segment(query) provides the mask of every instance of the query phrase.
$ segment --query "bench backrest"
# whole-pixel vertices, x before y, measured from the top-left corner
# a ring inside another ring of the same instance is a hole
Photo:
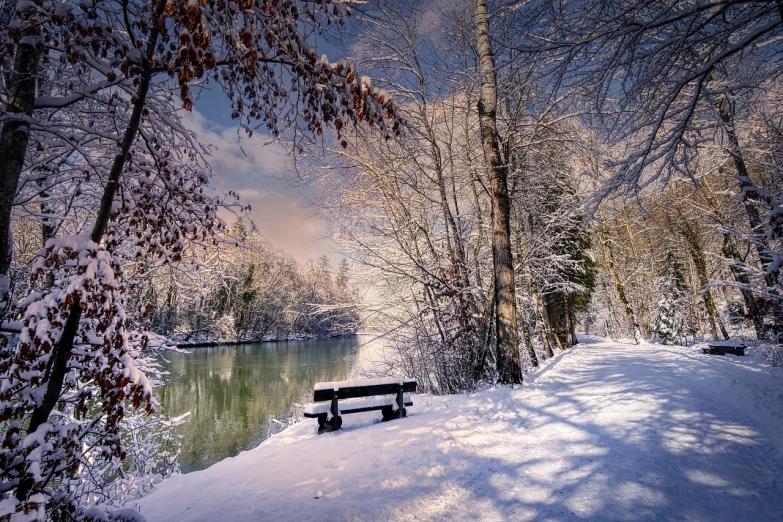
[[[379,395],[383,395],[396,394],[399,389],[399,383],[372,384],[364,385],[359,384],[348,386],[340,386],[337,390],[337,399],[346,399],[368,397]],[[334,393],[334,388],[315,388],[313,402],[320,402],[332,400]],[[417,381],[413,380],[404,380],[402,383],[403,393],[412,393],[416,391]]]

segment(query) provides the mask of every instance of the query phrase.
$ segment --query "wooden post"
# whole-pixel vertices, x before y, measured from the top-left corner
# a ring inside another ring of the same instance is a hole
[[[396,401],[397,402],[399,415],[402,417],[406,417],[406,411],[404,403],[403,384],[400,383],[398,386],[398,389]]]
[[[331,422],[331,426],[333,430],[338,430],[341,426],[341,418],[339,414],[338,389],[334,389],[330,408],[332,416]]]

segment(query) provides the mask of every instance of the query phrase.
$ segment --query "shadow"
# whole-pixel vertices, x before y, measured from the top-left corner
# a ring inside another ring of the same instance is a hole
[[[778,501],[783,497],[783,460],[770,437],[779,435],[780,418],[775,433],[764,434],[743,411],[727,407],[721,393],[733,393],[727,383],[741,382],[754,368],[732,365],[691,350],[627,346],[592,339],[588,345],[564,352],[556,362],[536,376],[535,386],[513,391],[506,389],[454,401],[458,407],[433,406],[419,418],[412,407],[415,427],[407,427],[404,420],[390,427],[351,425],[344,434],[365,429],[364,437],[373,438],[370,430],[397,430],[396,444],[407,449],[389,455],[366,455],[388,474],[380,490],[352,483],[350,497],[375,498],[382,508],[371,519],[393,519],[510,520],[783,520]],[[404,499],[402,506],[388,507],[388,497]],[[611,356],[595,358],[596,350],[610,350]],[[783,390],[780,379],[776,377],[777,397]],[[428,456],[421,446],[435,453]]]
[[[627,346],[595,340],[564,353],[535,377],[535,384],[516,389],[500,388],[468,396],[438,397],[416,396],[408,418],[381,424],[374,414],[349,415],[340,433],[296,438],[296,452],[282,450],[284,442],[261,446],[255,453],[254,475],[249,484],[237,481],[232,498],[253,497],[254,512],[232,514],[232,520],[282,519],[367,520],[783,520],[779,502],[783,495],[783,460],[778,443],[783,425],[783,380],[754,366],[714,360],[693,349]],[[768,417],[753,411],[761,395],[770,395],[763,405]],[[210,500],[193,520],[209,520]],[[290,471],[281,473],[275,462],[284,460]]]

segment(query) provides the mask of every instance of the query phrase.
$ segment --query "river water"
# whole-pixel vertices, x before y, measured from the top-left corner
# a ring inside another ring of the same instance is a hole
[[[183,436],[180,463],[184,473],[203,469],[216,462],[254,447],[283,428],[275,419],[289,419],[295,403],[311,401],[313,386],[316,382],[347,379],[355,376],[368,349],[360,344],[370,338],[356,337],[308,341],[261,343],[191,349],[189,354],[168,353],[161,366],[170,373],[173,380],[156,390],[156,396],[168,414],[174,417],[190,412],[187,422],[175,429]]]

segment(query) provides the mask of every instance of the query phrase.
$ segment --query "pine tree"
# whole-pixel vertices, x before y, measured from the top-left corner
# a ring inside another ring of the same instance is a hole
[[[335,285],[338,291],[343,294],[347,294],[348,290],[349,274],[349,267],[347,259],[343,259],[340,264],[337,276],[335,281]]]
[[[668,251],[658,281],[658,299],[651,327],[652,333],[664,344],[673,344],[675,340],[686,331],[686,319],[682,309],[685,304],[686,296],[685,280],[682,265],[672,253]]]

